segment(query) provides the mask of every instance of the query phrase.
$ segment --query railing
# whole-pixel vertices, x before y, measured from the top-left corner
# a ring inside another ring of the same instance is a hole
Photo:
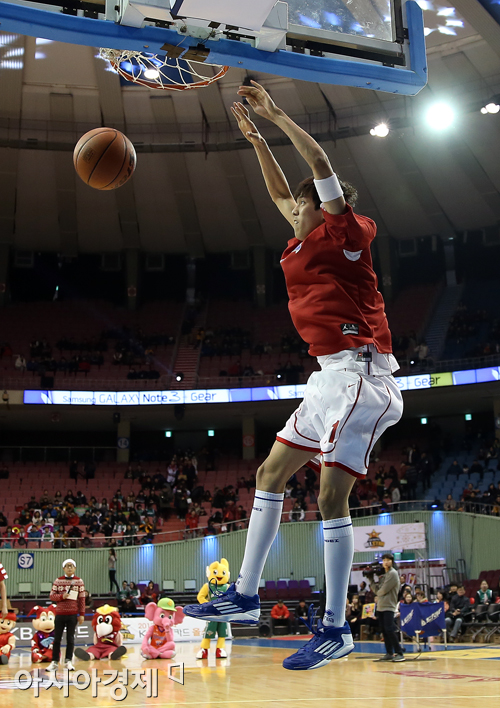
[[[161,390],[170,390],[172,378],[168,373],[155,380],[142,379],[88,378],[81,374],[73,375],[60,375],[54,377],[54,387],[58,390],[134,391]],[[400,368],[396,375],[429,374],[447,371],[455,371],[492,366],[500,366],[500,355],[491,355],[471,358],[445,360],[434,362],[430,359],[424,364],[417,361],[413,366],[409,360],[399,360]],[[196,384],[200,389],[213,388],[237,388],[287,385],[286,375],[267,374],[262,376],[248,376],[196,377]],[[5,376],[0,379],[0,388],[8,390],[47,390],[41,384],[39,375],[33,375],[29,372],[23,375],[13,376]],[[306,384],[310,374],[297,374],[296,384]]]
[[[288,384],[284,375],[279,376],[273,374],[259,376],[255,375],[249,376],[230,376],[208,377],[197,377],[197,383],[200,389],[213,388],[235,388],[258,387],[284,385]],[[297,383],[306,383],[309,375],[300,374]]]
[[[134,391],[165,390],[170,389],[171,375],[167,374],[162,375],[157,379],[127,379],[124,371],[124,379],[110,378],[90,378],[83,375],[66,375],[62,374],[54,376],[54,390],[91,391]],[[42,386],[40,377],[37,373],[31,377],[30,373],[11,377],[7,376],[0,378],[0,388],[10,390],[47,390],[47,386]]]
[[[142,532],[132,535],[115,534],[110,536],[88,534],[82,538],[65,538],[66,545],[57,545],[57,538],[53,541],[45,541],[41,538],[33,538],[22,536],[13,536],[3,539],[5,548],[5,541],[10,542],[12,547],[53,548],[97,548],[108,547],[112,545],[125,547],[139,545],[180,541],[209,536],[214,536],[241,530],[248,529],[249,518],[228,522],[224,522],[207,526],[197,527],[193,529],[187,528],[170,531],[159,531],[149,534]],[[388,514],[399,511],[409,511],[426,510],[443,511],[442,505],[435,506],[436,503],[428,500],[413,500],[387,504],[379,503],[374,505],[351,508],[350,513],[352,518],[358,518]],[[500,508],[495,505],[491,505],[474,502],[457,502],[457,509],[451,511],[462,513],[489,515],[500,517]],[[306,511],[303,521],[320,521],[321,517],[318,510]],[[290,511],[282,512],[281,523],[294,523],[289,517]]]

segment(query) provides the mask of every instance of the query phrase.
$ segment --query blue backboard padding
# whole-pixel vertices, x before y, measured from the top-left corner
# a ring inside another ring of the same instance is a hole
[[[203,46],[211,51],[208,60],[212,63],[231,66],[313,82],[352,86],[408,95],[416,95],[427,83],[427,74],[422,11],[414,0],[409,0],[406,4],[410,46],[411,68],[397,68],[344,59],[315,57],[286,51],[267,52],[256,49],[245,43],[232,40],[205,41]],[[190,37],[181,38],[175,30],[154,27],[134,28],[107,21],[85,18],[0,2],[0,26],[3,31],[44,38],[62,42],[91,46],[159,53],[165,43],[188,47],[196,45],[198,40]]]

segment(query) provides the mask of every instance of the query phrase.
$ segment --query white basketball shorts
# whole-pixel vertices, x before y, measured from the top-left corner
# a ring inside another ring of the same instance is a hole
[[[291,447],[311,452],[311,461],[307,464],[318,472],[322,461],[327,466],[336,466],[359,478],[366,476],[371,451],[377,440],[387,428],[400,420],[403,410],[402,395],[392,375],[376,376],[362,374],[357,371],[324,368],[310,376],[306,387],[303,401],[287,422],[285,426],[277,435],[277,440]]]

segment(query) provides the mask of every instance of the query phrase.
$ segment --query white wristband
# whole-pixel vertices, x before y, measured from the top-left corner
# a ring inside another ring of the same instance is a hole
[[[335,173],[329,177],[319,180],[314,179],[314,183],[319,197],[322,203],[331,201],[343,196],[343,191],[336,174]]]

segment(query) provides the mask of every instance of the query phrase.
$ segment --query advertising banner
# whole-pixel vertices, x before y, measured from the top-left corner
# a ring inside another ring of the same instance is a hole
[[[424,523],[411,523],[409,524],[392,524],[376,526],[358,526],[353,528],[354,532],[354,552],[360,552],[373,551],[381,553],[385,551],[401,551],[407,549],[418,549],[426,547],[425,527]]]
[[[159,390],[149,391],[97,391],[51,390],[24,390],[23,404],[39,405],[135,406],[222,403],[300,399],[304,396],[305,384],[295,385],[288,385],[238,388],[234,389]],[[496,366],[457,372],[429,373],[408,376],[394,377],[399,389],[403,391],[428,389],[432,388],[480,383],[500,380],[500,367]]]
[[[151,622],[143,617],[122,617],[122,626],[121,630],[124,644],[141,644]],[[196,642],[201,641],[206,624],[206,622],[185,616],[183,622],[173,628],[175,642]],[[34,630],[30,621],[19,621],[12,631],[16,637],[16,647],[30,648]],[[90,620],[86,620],[82,625],[78,625],[75,634],[75,644],[81,646],[87,646],[93,644],[93,631]],[[227,638],[232,639],[231,627],[229,624]],[[65,636],[63,636],[63,646],[65,643]]]
[[[410,637],[414,636],[416,631],[420,631],[420,637],[438,636],[445,628],[445,612],[444,603],[420,603],[414,602],[409,605],[400,604],[400,623],[402,631]]]

